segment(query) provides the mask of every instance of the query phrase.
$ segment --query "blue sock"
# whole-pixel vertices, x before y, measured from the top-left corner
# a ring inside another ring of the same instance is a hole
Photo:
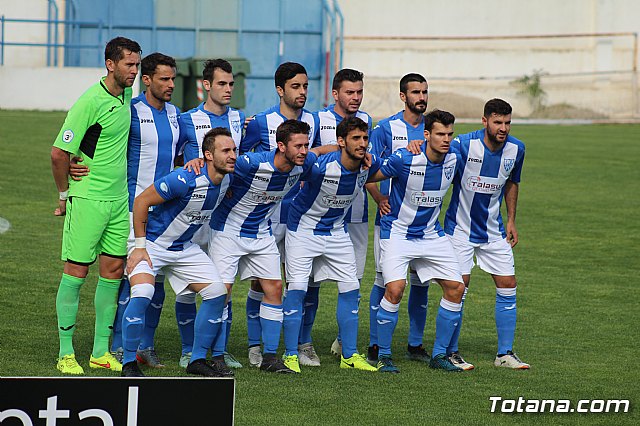
[[[498,338],[498,354],[505,354],[509,351],[512,351],[515,334],[516,324],[516,288],[496,288],[495,320]]]
[[[218,334],[224,320],[222,318],[222,312],[224,308],[226,299],[226,294],[211,299],[203,300],[196,316],[194,331],[194,340],[191,360],[205,359],[208,351],[212,344],[214,337]]]
[[[263,350],[263,354],[275,354],[277,351],[282,327],[283,317],[283,305],[274,305],[261,302],[260,311],[260,317],[262,332]]]
[[[164,277],[160,277],[163,279],[155,282],[155,291],[150,304],[147,309],[145,317],[145,326],[138,349],[154,348],[154,336],[159,323],[165,296]]]
[[[414,285],[412,283],[408,300],[408,314],[410,323],[409,328],[408,344],[412,346],[418,346],[422,344],[427,314],[428,302],[428,294],[429,286]]]
[[[249,347],[260,345],[261,340],[260,311],[260,304],[263,297],[263,293],[249,289],[246,304],[247,325],[248,343]]]
[[[452,337],[460,319],[460,314],[461,304],[448,301],[442,297],[436,320],[436,332],[434,340],[434,344],[432,353],[432,357],[442,354],[446,355],[447,349],[450,345]]]
[[[196,303],[183,303],[176,300],[175,306],[176,318],[181,339],[182,347],[182,354],[186,354],[192,352],[194,335],[194,329],[196,314]]]
[[[319,304],[319,293],[320,287],[316,286],[309,286],[304,300],[302,324],[300,329],[299,344],[309,343],[312,341],[311,334],[312,329],[315,319]]]
[[[383,298],[380,303],[376,318],[379,352],[379,356],[386,355],[391,356],[391,345],[394,331],[398,321],[398,316],[399,304],[394,304]]]
[[[342,355],[345,359],[350,357],[357,352],[358,319],[359,297],[360,299],[359,289],[354,290],[338,294],[337,309],[336,315],[342,344]]]
[[[460,315],[460,319],[452,337],[450,345],[447,349],[447,355],[448,355],[454,352],[458,352],[459,350],[458,346],[459,338],[460,333],[463,320],[463,316],[465,300],[469,288],[465,288],[462,298],[461,305]]]
[[[232,321],[232,302],[230,299],[227,304],[228,313],[228,317],[225,321],[224,345],[224,351],[226,354],[231,329]]]
[[[303,301],[304,301],[306,292],[303,290],[293,290],[289,289],[283,303],[282,307],[284,316],[283,329],[285,348],[285,355],[298,355],[298,341],[302,320]]]
[[[223,355],[226,350],[226,338],[227,336],[226,329],[228,325],[227,321],[228,317],[228,304],[223,308],[222,317],[222,321],[221,325],[212,342],[211,351],[212,357],[219,356]]]
[[[369,346],[378,345],[378,340],[377,324],[376,320],[380,304],[385,292],[385,288],[379,286],[374,284],[371,290],[369,302],[370,315],[369,340]]]
[[[131,298],[123,315],[122,332],[122,337],[124,353],[123,358],[123,364],[136,360],[136,353],[144,328],[145,318],[145,314],[151,300],[153,289],[153,284],[139,284],[135,286],[141,292]]]
[[[119,291],[117,308],[113,326],[113,336],[112,340],[111,351],[114,352],[119,348],[123,348],[122,337],[122,322],[125,310],[129,301],[130,295],[130,285],[128,279],[124,278],[121,281]]]

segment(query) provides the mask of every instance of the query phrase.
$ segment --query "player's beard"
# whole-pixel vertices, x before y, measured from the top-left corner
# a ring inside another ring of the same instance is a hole
[[[489,128],[488,126],[486,129],[486,134],[488,139],[492,144],[499,145],[503,144],[508,136],[508,132],[505,136],[505,140],[501,141],[497,139],[498,132],[492,133]]]
[[[412,113],[420,115],[425,113],[424,112],[426,111],[427,107],[427,101],[419,101],[415,103],[407,103],[407,107]],[[421,109],[418,108],[422,106],[425,108]]]

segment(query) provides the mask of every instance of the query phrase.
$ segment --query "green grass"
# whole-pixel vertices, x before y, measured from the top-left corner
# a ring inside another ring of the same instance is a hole
[[[532,367],[530,371],[504,371],[491,366],[497,345],[493,317],[495,290],[489,276],[474,269],[461,339],[462,354],[477,366],[476,371],[452,376],[402,359],[407,333],[406,300],[403,304],[393,347],[402,374],[391,376],[341,370],[328,351],[337,329],[335,322],[336,286],[328,283],[321,290],[321,304],[313,337],[324,366],[317,369],[308,368],[298,377],[278,377],[247,368],[237,371],[236,424],[487,424],[535,423],[566,424],[638,424],[640,420],[636,406],[640,392],[640,376],[636,367],[639,308],[640,197],[636,188],[640,180],[640,125],[544,126],[517,125],[511,131],[528,145],[518,208],[519,243],[515,250],[519,290],[516,350]],[[0,216],[10,221],[12,228],[0,237],[0,376],[56,376],[54,364],[58,349],[55,312],[55,297],[62,267],[59,256],[62,220],[53,216],[57,196],[50,170],[49,148],[65,116],[59,113],[0,111],[0,145],[3,155],[0,176]],[[506,398],[553,399],[631,399],[630,414],[490,414],[490,395]],[[157,348],[169,367],[149,374],[184,375],[177,365],[179,346],[170,288],[157,337]],[[82,296],[75,349],[82,364],[88,365],[93,323],[92,300],[97,272],[93,269]],[[247,283],[240,283],[234,291],[234,326],[229,350],[246,363],[246,329],[243,312]],[[365,349],[368,338],[367,300],[373,276],[370,258],[363,286],[359,347]],[[430,290],[429,316],[425,338],[427,347],[433,343],[434,318],[441,292],[435,285]],[[457,132],[468,131],[476,126],[458,125]]]

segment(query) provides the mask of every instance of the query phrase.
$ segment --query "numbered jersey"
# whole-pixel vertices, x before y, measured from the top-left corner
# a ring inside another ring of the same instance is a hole
[[[490,151],[484,143],[485,130],[481,129],[470,133],[458,136],[452,143],[452,147],[460,152],[464,166],[455,178],[451,201],[445,217],[445,231],[449,235],[475,243],[485,243],[505,238],[506,234],[501,216],[500,209],[507,180],[519,184],[525,153],[525,144],[510,135],[501,149],[495,152]]]

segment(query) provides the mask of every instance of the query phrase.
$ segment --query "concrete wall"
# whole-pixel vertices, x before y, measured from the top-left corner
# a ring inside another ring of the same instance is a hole
[[[24,0],[20,1],[10,0],[0,0],[0,15],[4,15],[5,18],[22,19],[47,19],[48,4],[46,0]],[[47,25],[39,23],[5,23],[5,42],[30,43],[46,43],[47,39]],[[29,47],[7,46],[4,52],[5,66],[46,66],[46,49],[43,47]]]
[[[513,0],[506,2],[463,0],[451,2],[408,0],[392,2],[380,0],[359,1],[343,0],[341,5],[345,18],[344,66],[364,71],[366,92],[363,108],[376,117],[384,117],[402,108],[398,95],[398,80],[407,72],[419,72],[429,80],[432,99],[446,103],[447,96],[469,98],[469,105],[497,96],[510,100],[519,114],[525,116],[533,112],[529,101],[510,81],[538,70],[543,71],[542,86],[547,93],[547,105],[567,103],[577,108],[592,109],[597,116],[620,118],[640,116],[638,93],[638,74],[631,72],[638,62],[633,36],[574,38],[552,38],[473,40],[469,39],[419,40],[367,40],[362,37],[446,37],[515,36],[608,32],[640,32],[640,2],[634,0],[539,0],[532,2],[525,0]],[[430,107],[439,106],[430,101]]]
[[[82,93],[106,74],[106,70],[102,68],[56,68],[52,67],[36,68],[8,67],[0,67],[0,108],[7,109],[68,110]],[[139,91],[139,80],[137,78],[133,88],[136,95]]]

